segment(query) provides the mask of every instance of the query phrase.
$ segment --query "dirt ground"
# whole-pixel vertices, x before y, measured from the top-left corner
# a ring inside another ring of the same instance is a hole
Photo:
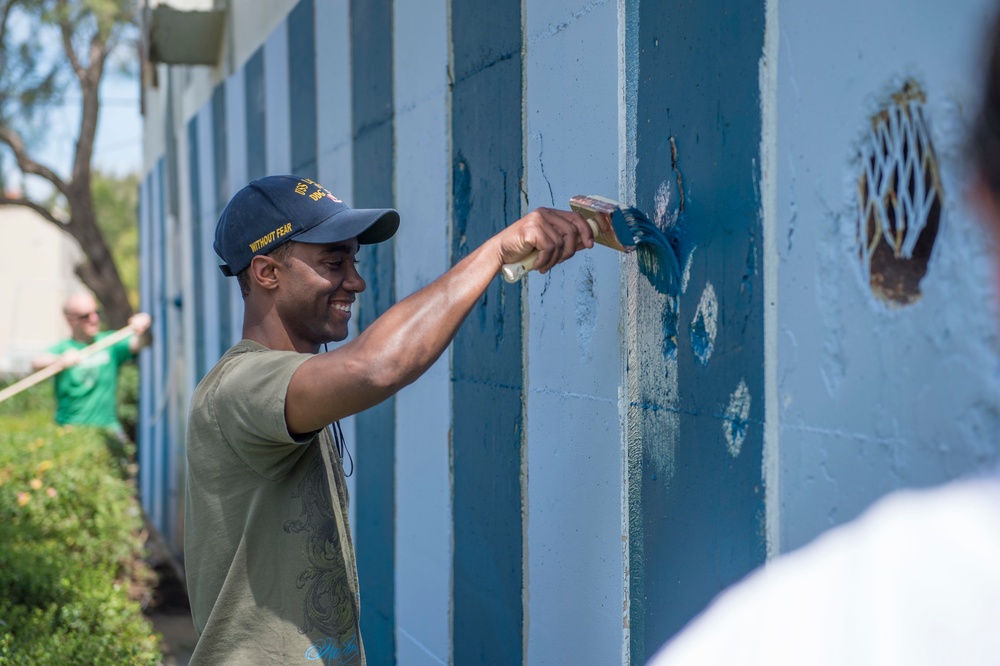
[[[186,591],[169,566],[157,567],[158,581],[152,601],[146,609],[145,613],[158,633],[162,635],[161,649],[164,656],[161,666],[187,666],[198,639],[191,617]]]
[[[156,631],[164,637],[161,646],[163,656],[162,666],[186,666],[189,662],[198,637],[191,620],[189,611],[166,611],[154,610],[147,613]]]

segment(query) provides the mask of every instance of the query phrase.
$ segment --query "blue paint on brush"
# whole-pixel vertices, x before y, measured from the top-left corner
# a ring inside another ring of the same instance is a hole
[[[612,218],[613,229],[624,246],[635,245],[639,269],[656,291],[669,297],[676,297],[680,295],[681,273],[679,263],[675,249],[661,230],[639,210],[633,207],[615,208]],[[629,238],[633,239],[632,243],[624,242]]]

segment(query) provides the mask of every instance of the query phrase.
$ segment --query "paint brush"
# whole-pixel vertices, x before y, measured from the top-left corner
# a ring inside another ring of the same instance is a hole
[[[613,214],[613,223],[617,233],[622,233],[626,230],[631,233],[635,244],[639,270],[647,279],[656,291],[669,297],[675,297],[680,295],[681,274],[680,263],[675,248],[660,229],[640,211],[633,207],[618,207]]]
[[[612,217],[618,206],[618,202],[598,196],[576,195],[569,200],[571,209],[580,214],[592,229],[594,241],[622,252],[631,252],[635,249],[631,234],[627,233],[620,239],[613,226]],[[533,269],[539,253],[536,250],[518,262],[504,265],[502,269],[503,279],[509,283],[517,282]]]
[[[675,296],[679,293],[680,275],[679,263],[674,248],[665,236],[648,217],[634,207],[623,207],[617,201],[594,195],[578,195],[570,198],[570,207],[584,218],[592,228],[595,242],[625,253],[636,252],[640,271],[657,291],[669,296]],[[534,252],[519,262],[504,265],[502,269],[503,278],[510,283],[518,281],[532,269],[538,253]]]

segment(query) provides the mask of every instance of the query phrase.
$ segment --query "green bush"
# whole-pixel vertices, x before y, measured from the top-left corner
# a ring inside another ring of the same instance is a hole
[[[139,388],[139,371],[137,362],[133,361],[121,366],[118,379],[118,399],[117,416],[124,430],[131,441],[136,441],[138,414]]]
[[[161,659],[158,642],[138,600],[148,595],[153,577],[143,559],[142,517],[132,485],[109,446],[108,436],[98,429],[52,425],[51,387],[44,383],[0,405],[0,664],[158,664]]]

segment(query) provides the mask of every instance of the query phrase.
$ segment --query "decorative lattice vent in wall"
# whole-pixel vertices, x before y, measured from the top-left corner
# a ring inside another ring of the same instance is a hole
[[[870,133],[861,153],[862,172],[858,180],[858,233],[860,260],[873,293],[888,304],[900,306],[911,304],[921,296],[920,283],[925,276],[941,220],[943,193],[938,165],[924,111],[925,95],[916,82],[909,80],[883,109],[872,117]]]

